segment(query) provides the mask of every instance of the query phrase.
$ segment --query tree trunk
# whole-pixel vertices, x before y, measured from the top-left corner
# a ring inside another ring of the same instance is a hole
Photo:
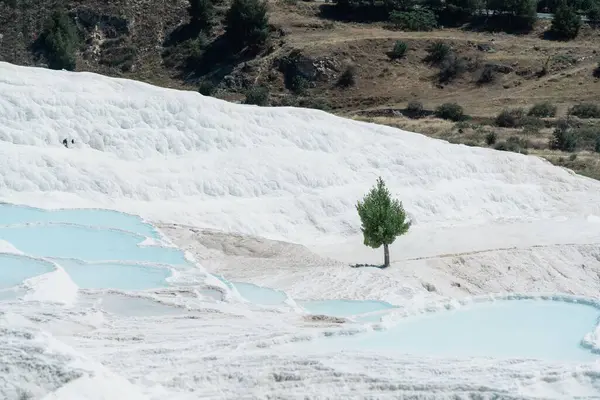
[[[385,268],[389,267],[390,260],[389,257],[389,249],[388,244],[384,244],[384,266]]]

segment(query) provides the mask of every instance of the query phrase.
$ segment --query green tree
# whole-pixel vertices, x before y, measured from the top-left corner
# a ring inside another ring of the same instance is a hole
[[[75,54],[79,43],[79,39],[75,24],[67,15],[64,11],[57,10],[53,12],[47,21],[44,30],[40,36],[40,43],[44,50],[48,63],[49,68],[57,70],[65,69],[66,70],[74,70],[76,66],[76,61]]]
[[[408,31],[430,31],[437,27],[437,23],[435,15],[430,9],[417,9],[416,10],[404,11],[395,11],[391,12],[389,17],[391,22],[395,25],[396,28]]]
[[[536,21],[537,19],[537,0],[487,0],[487,9],[506,17],[506,28],[513,29],[531,29]]]
[[[560,5],[557,10],[552,21],[551,30],[554,34],[561,38],[568,39],[573,39],[577,36],[582,23],[580,17],[574,9],[566,4],[566,2]]]
[[[390,263],[389,252],[389,245],[395,241],[396,237],[405,234],[411,226],[411,222],[406,220],[406,215],[401,202],[395,199],[392,199],[390,193],[381,177],[379,177],[377,183],[363,199],[357,203],[356,207],[362,224],[361,228],[363,235],[365,245],[374,248],[378,248],[384,245],[384,267],[388,267]]]
[[[192,24],[197,27],[209,35],[214,25],[214,18],[215,14],[214,7],[212,0],[188,0],[189,2],[188,12],[190,16]]]
[[[232,45],[237,48],[241,48],[250,45],[261,45],[266,41],[268,34],[268,23],[267,6],[266,1],[256,0],[234,0],[227,12],[225,18],[225,28],[227,37],[230,39]]]

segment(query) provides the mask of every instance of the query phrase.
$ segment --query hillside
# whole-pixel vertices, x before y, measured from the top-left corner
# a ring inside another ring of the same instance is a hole
[[[75,69],[142,81],[169,88],[198,90],[229,101],[243,101],[247,93],[257,87],[266,87],[270,93],[265,104],[286,105],[325,109],[342,116],[398,127],[458,143],[539,155],[554,163],[594,178],[600,178],[598,115],[591,119],[571,119],[563,128],[579,138],[573,146],[553,145],[550,139],[573,105],[597,101],[600,96],[600,80],[596,78],[600,33],[593,25],[583,24],[576,39],[563,41],[547,40],[551,20],[540,18],[529,32],[509,33],[468,26],[440,27],[423,33],[391,29],[388,22],[378,20],[362,22],[339,18],[334,4],[314,2],[274,1],[268,3],[269,29],[267,42],[262,46],[231,53],[222,39],[225,32],[223,22],[230,3],[226,1],[215,2],[213,30],[202,37],[191,26],[187,1],[151,1],[145,0],[100,2],[87,1],[56,1],[55,5],[64,7],[75,26],[79,40],[75,50]],[[48,66],[39,40],[54,7],[36,0],[0,1],[0,60],[20,65]],[[425,62],[430,46],[439,42],[447,44],[460,62],[454,66],[462,70],[452,79],[442,83],[438,77],[441,66]],[[555,113],[527,118],[517,118],[506,126],[498,126],[495,118],[504,109],[523,108],[525,112],[535,104],[544,102],[556,108]],[[464,122],[437,118],[432,112],[443,103],[458,103],[469,118]],[[398,40],[404,42],[408,48],[404,57],[394,60],[388,55]],[[405,111],[410,101],[419,103],[424,109],[417,115]],[[341,86],[338,79],[350,69],[353,83]]]

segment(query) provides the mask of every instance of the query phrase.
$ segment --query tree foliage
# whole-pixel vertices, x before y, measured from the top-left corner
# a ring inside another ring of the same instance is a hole
[[[238,48],[242,48],[249,45],[262,45],[266,40],[268,36],[268,24],[267,5],[266,1],[258,0],[234,0],[227,12],[225,18],[225,26],[226,34],[233,46]]]
[[[39,40],[47,59],[49,68],[58,70],[62,69],[69,70],[74,70],[76,66],[76,61],[75,54],[79,43],[79,39],[75,24],[64,11],[55,10],[47,21],[44,30],[40,36]]]
[[[577,36],[582,23],[581,18],[573,8],[569,6],[565,2],[560,5],[556,11],[551,26],[551,32],[555,34],[557,37],[565,39],[573,39]]]
[[[189,2],[188,12],[191,19],[191,23],[199,29],[209,35],[214,25],[214,21],[215,13],[214,6],[212,0],[188,0]]]
[[[437,27],[437,22],[435,14],[430,9],[415,9],[417,10],[403,11],[393,11],[390,15],[390,21],[394,24],[396,28],[406,31],[430,31]]]
[[[384,245],[385,249],[385,267],[389,266],[389,258],[387,246],[393,243],[397,237],[406,233],[411,226],[411,222],[406,220],[406,215],[402,203],[396,199],[392,199],[390,193],[381,177],[379,177],[376,184],[364,198],[357,203],[356,207],[362,224],[361,228],[363,235],[365,245],[374,248],[378,248]]]

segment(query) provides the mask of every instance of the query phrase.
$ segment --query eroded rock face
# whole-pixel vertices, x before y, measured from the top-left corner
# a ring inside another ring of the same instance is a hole
[[[341,64],[332,57],[312,58],[303,54],[298,50],[293,50],[290,54],[275,61],[274,67],[284,74],[286,85],[293,83],[295,79],[299,78],[307,82],[313,82],[318,80],[327,81],[336,77],[340,69]]]
[[[103,65],[120,68],[123,71],[131,71],[137,54],[136,48],[132,45],[131,41],[132,25],[131,21],[125,18],[101,13],[85,7],[82,7],[77,9],[72,13],[80,29],[88,34],[87,43],[89,44],[83,54],[86,59],[91,59]]]
[[[77,22],[81,24],[86,30],[94,30],[96,27],[102,31],[107,38],[116,38],[120,36],[131,34],[131,22],[124,18],[112,15],[102,14],[86,7],[80,7],[73,12]]]

